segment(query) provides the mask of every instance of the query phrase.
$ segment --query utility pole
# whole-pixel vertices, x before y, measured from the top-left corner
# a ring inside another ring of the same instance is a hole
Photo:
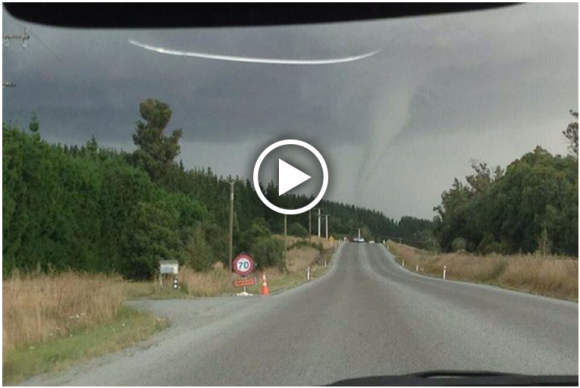
[[[18,35],[6,34],[3,35],[3,42],[6,47],[9,47],[10,41],[11,40],[21,40],[22,42],[22,46],[24,49],[27,47],[27,43],[30,38],[30,36],[27,28],[24,28],[23,31],[22,35]]]
[[[240,180],[228,179],[228,183],[230,184],[230,198],[229,221],[229,269],[230,275],[232,272],[233,248],[233,227],[234,205],[234,184]]]
[[[4,34],[3,37],[3,43],[5,47],[9,47],[10,41],[13,40],[21,40],[22,42],[22,47],[24,50],[27,46],[27,43],[30,38],[30,35],[28,34],[28,30],[29,29],[25,28],[23,30],[23,34],[21,35]],[[2,88],[11,87],[9,88],[14,88],[16,87],[16,83],[12,82],[3,82],[2,84]]]
[[[287,216],[288,215],[284,214],[284,252],[285,268],[287,264],[288,263],[287,252]]]
[[[325,217],[326,234],[326,239],[327,241],[329,237],[328,222],[328,216],[330,215],[326,214]]]
[[[320,239],[321,235],[321,210],[319,207],[318,212],[318,236]]]
[[[358,228],[358,237],[360,240],[361,237],[360,228]]]
[[[311,230],[312,226],[311,221],[311,208],[309,211],[309,227],[308,232],[309,238],[309,242],[311,241],[311,237],[312,233]]]

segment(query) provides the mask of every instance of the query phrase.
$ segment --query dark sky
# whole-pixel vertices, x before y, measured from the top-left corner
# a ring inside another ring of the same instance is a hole
[[[578,4],[528,4],[491,11],[360,23],[263,28],[108,31],[75,30],[26,25],[33,34],[25,51],[16,41],[3,50],[3,79],[17,83],[17,87],[3,90],[3,119],[26,124],[32,111],[38,112],[42,136],[50,142],[81,144],[94,135],[102,146],[133,150],[131,138],[140,102],[151,96],[169,103],[174,113],[170,128],[183,128],[182,159],[186,167],[209,166],[219,174],[250,177],[256,157],[266,146],[279,139],[294,138],[310,142],[325,156],[331,175],[326,198],[377,209],[394,218],[409,215],[431,218],[442,191],[450,186],[454,177],[466,176],[472,159],[503,166],[539,145],[554,153],[566,153],[566,144],[561,132],[571,120],[567,110],[578,108]],[[160,54],[128,44],[128,39],[175,50],[260,58],[311,59],[346,57],[381,50],[377,55],[355,62],[316,66],[277,65],[228,62]],[[3,12],[3,33],[19,33],[23,24]]]

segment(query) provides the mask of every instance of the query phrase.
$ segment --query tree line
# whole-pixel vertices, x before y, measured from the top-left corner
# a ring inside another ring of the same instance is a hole
[[[578,122],[574,121],[562,132],[569,142],[569,156],[553,155],[539,146],[533,151],[514,161],[503,170],[499,167],[493,168],[484,163],[472,163],[473,173],[466,177],[466,182],[455,179],[451,188],[443,193],[441,204],[434,209],[437,213],[434,230],[432,234],[430,247],[447,251],[465,250],[470,252],[511,254],[518,253],[528,253],[578,255]],[[576,121],[579,113],[571,111]]]
[[[214,262],[228,263],[229,184],[226,177],[217,176],[210,168],[185,169],[182,163],[175,161],[180,152],[181,129],[166,133],[172,113],[168,104],[150,98],[139,106],[140,119],[132,138],[138,149],[132,153],[100,147],[94,136],[84,146],[49,144],[39,136],[40,124],[34,114],[26,131],[11,122],[3,124],[3,277],[15,270],[60,270],[69,269],[96,272],[117,272],[130,279],[147,279],[155,272],[159,260],[176,259],[198,270],[208,270]],[[253,255],[259,266],[283,266],[283,244],[272,236],[283,232],[283,217],[262,204],[248,179],[235,183],[234,252],[246,251]],[[330,201],[322,201],[319,205],[325,214],[330,214],[329,229],[335,238],[354,235],[360,227],[367,238],[379,239],[401,234],[399,223],[376,211]],[[308,213],[288,217],[289,234],[308,236]],[[285,195],[281,199],[287,207],[298,207],[310,202],[311,198],[301,195]],[[277,187],[272,182],[262,189],[271,200],[277,195]],[[313,234],[316,230],[317,222],[313,211],[312,218]]]

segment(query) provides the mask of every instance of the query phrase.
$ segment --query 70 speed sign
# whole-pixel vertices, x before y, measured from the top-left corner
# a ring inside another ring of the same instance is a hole
[[[241,276],[247,276],[253,271],[254,267],[254,261],[249,255],[245,254],[241,254],[236,257],[232,263],[234,272],[235,272]]]

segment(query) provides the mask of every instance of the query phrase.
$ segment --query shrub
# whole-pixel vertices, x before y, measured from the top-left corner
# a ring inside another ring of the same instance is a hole
[[[302,239],[296,241],[291,245],[288,247],[288,251],[289,250],[296,248],[307,247],[311,247],[317,249],[321,254],[324,250],[323,246],[321,243],[311,242],[306,239]]]
[[[225,265],[227,265],[229,258],[229,234],[227,230],[215,224],[203,223],[202,225],[204,236],[210,251],[211,259],[212,263],[218,261]]]
[[[180,259],[182,244],[175,230],[179,215],[173,207],[163,202],[151,203],[140,202],[135,207],[128,221],[123,242],[123,252],[126,259],[122,267],[122,273],[124,277],[137,280],[150,279],[157,267],[160,260],[171,260]]]
[[[455,238],[452,243],[452,250],[455,252],[462,251],[466,250],[467,246],[467,242],[464,238],[458,237],[459,238]]]
[[[186,261],[190,264],[193,269],[197,271],[204,271],[210,269],[213,261],[210,247],[206,241],[205,234],[201,226],[196,226],[187,241],[185,248]]]
[[[249,229],[242,233],[238,247],[240,251],[245,251],[247,252],[252,250],[254,244],[258,239],[266,237],[271,237],[271,232],[266,221],[262,218],[259,218],[254,221]]]
[[[262,268],[274,266],[285,268],[284,257],[284,246],[283,241],[270,237],[260,237],[255,242],[250,253],[255,261],[258,268]]]
[[[288,228],[288,235],[295,236],[303,238],[308,236],[308,232],[306,228],[298,222],[293,222]]]

